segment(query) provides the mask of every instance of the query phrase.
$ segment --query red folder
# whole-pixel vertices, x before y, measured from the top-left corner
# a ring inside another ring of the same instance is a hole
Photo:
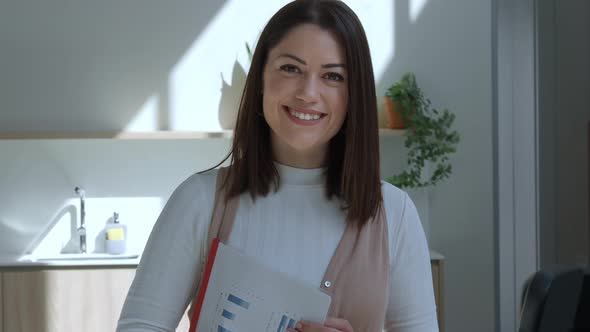
[[[208,284],[212,270],[219,245],[220,241],[218,238],[214,238],[209,253],[205,270],[200,282],[199,290],[197,295],[194,301],[194,310],[190,321],[190,325],[189,332],[195,332],[198,322]]]

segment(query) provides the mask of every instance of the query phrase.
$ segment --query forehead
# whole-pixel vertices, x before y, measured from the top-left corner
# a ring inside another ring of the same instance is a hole
[[[301,24],[288,31],[275,47],[270,50],[270,57],[273,58],[283,53],[289,53],[301,57],[306,61],[332,62],[336,61],[340,63],[345,63],[345,52],[341,43],[336,34],[329,30],[324,29],[317,25],[313,24]]]

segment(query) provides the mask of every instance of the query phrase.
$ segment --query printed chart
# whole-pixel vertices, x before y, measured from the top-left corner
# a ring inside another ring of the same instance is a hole
[[[220,243],[204,296],[196,331],[201,332],[248,332],[252,331],[267,332],[284,332],[301,320],[321,322],[325,319],[331,301],[330,296],[324,293],[316,286],[303,283],[270,269],[253,258],[244,255],[235,249]]]

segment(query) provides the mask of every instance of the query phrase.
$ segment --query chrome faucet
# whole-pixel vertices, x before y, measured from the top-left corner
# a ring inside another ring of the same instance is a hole
[[[81,253],[87,253],[86,244],[86,239],[85,216],[85,190],[80,187],[75,187],[75,192],[80,198],[80,227],[77,228],[77,234],[79,237],[79,245]]]

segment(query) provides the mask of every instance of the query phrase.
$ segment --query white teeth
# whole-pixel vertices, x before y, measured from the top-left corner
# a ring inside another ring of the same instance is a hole
[[[320,115],[316,115],[301,113],[291,110],[289,110],[289,113],[293,116],[299,119],[304,120],[308,120],[306,121],[312,120],[316,120],[320,119],[321,116]]]

